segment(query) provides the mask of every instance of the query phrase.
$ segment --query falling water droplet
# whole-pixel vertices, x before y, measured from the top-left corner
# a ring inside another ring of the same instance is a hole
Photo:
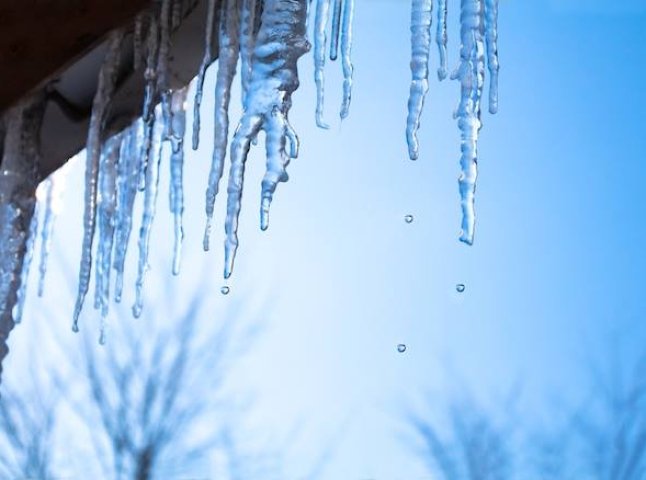
[[[406,351],[407,347],[405,344],[398,344],[397,347],[397,351],[400,353],[404,353]]]
[[[456,285],[456,291],[459,293],[461,293],[465,291],[465,285],[460,283]]]
[[[405,222],[409,224],[413,222],[414,218],[413,215],[409,214],[404,217]]]
[[[222,286],[220,290],[223,295],[225,295],[229,294],[230,290],[230,287],[228,286]]]

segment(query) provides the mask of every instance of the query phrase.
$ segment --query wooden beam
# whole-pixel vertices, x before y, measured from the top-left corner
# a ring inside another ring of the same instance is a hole
[[[150,5],[151,0],[5,0],[0,3],[0,70],[2,77],[0,81],[0,112],[46,80],[59,72],[93,47],[112,29],[130,22],[138,12]]]

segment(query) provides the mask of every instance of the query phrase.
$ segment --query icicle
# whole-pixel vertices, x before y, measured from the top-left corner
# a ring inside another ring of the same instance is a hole
[[[339,37],[342,11],[342,0],[334,0],[334,5],[332,17],[331,35],[330,50],[330,59],[333,61],[337,60],[338,54]]]
[[[239,22],[237,0],[228,0],[223,3],[219,41],[219,51],[218,68],[215,91],[214,147],[206,194],[206,213],[207,219],[203,242],[203,249],[209,251],[209,240],[215,200],[219,189],[219,182],[222,176],[227,147],[229,124],[228,110],[230,101],[232,81],[235,75],[240,45],[238,35]],[[250,106],[245,105],[245,110]]]
[[[200,109],[203,93],[203,89],[206,71],[209,65],[213,62],[212,45],[214,33],[216,6],[217,0],[208,0],[208,7],[206,23],[204,46],[204,55],[198,73],[195,91],[194,106],[193,128],[192,137],[192,146],[193,150],[197,150],[199,146],[200,124]]]
[[[330,127],[323,121],[324,97],[324,69],[326,57],[327,36],[326,32],[329,15],[330,0],[317,0],[315,17],[314,38],[314,75],[317,91],[316,118],[317,127],[328,129]]]
[[[447,58],[447,44],[448,40],[447,29],[447,0],[439,0],[438,11],[438,23],[436,37],[436,42],[438,46],[440,61],[440,66],[438,69],[438,77],[440,81],[445,79],[448,75]]]
[[[95,308],[100,308],[103,319],[107,316],[109,305],[110,276],[115,227],[115,216],[117,196],[116,186],[117,168],[123,138],[121,134],[117,134],[107,140],[104,146],[104,152],[101,159],[99,182],[99,192],[97,205],[99,232],[96,267],[96,293]]]
[[[253,49],[255,42],[255,31],[257,7],[258,0],[242,0],[242,10],[240,22],[241,26],[240,31],[240,49],[241,71],[242,99],[243,108],[245,106],[248,93],[252,70],[251,62],[252,62]]]
[[[354,0],[344,0],[343,13],[343,18],[341,28],[340,40],[341,46],[342,64],[344,80],[343,85],[343,100],[340,115],[341,119],[345,119],[348,115],[350,106],[352,89],[353,66],[351,59],[352,37],[352,28],[354,8]]]
[[[44,290],[44,281],[46,273],[47,264],[51,242],[53,227],[54,216],[53,207],[53,199],[54,183],[51,177],[48,177],[39,188],[44,188],[45,194],[45,205],[43,223],[41,234],[41,250],[39,268],[38,297],[42,297]]]
[[[498,83],[499,65],[497,39],[498,35],[497,31],[498,15],[498,0],[485,0],[485,30],[487,50],[487,62],[490,75],[489,82],[489,112],[494,115],[498,110]]]
[[[169,131],[171,120],[171,97],[169,77],[169,66],[171,42],[170,35],[170,29],[172,0],[162,0],[160,16],[161,31],[160,34],[160,44],[157,65],[157,89],[161,96],[162,115],[164,128],[163,139],[169,138]]]
[[[184,209],[183,180],[184,146],[183,147],[186,124],[186,114],[185,107],[187,92],[187,88],[173,92],[172,99],[172,119],[171,138],[172,149],[170,163],[170,185],[169,196],[170,210],[174,218],[174,239],[173,262],[172,271],[174,275],[178,275],[180,270],[181,250],[183,235],[182,217]]]
[[[459,179],[459,184],[463,217],[462,224],[461,241],[470,245],[473,243],[475,219],[474,206],[474,199],[477,174],[477,149],[478,133],[481,127],[481,102],[484,80],[484,33],[482,0],[462,0],[461,7],[461,46],[460,53],[461,61],[459,67],[451,77],[461,81],[461,98],[457,113],[458,125],[461,132],[461,157],[460,161],[462,172]]]
[[[43,223],[41,233],[38,292],[38,296],[42,298],[44,291],[45,279],[49,254],[53,235],[53,230],[56,217],[60,207],[60,193],[63,187],[65,178],[64,171],[60,169],[52,174],[44,181],[44,205]]]
[[[0,362],[8,352],[7,341],[14,324],[12,313],[17,301],[17,292],[20,287],[20,280],[26,248],[28,232],[36,203],[35,192],[38,181],[38,165],[40,157],[39,145],[40,133],[45,106],[45,95],[41,92],[11,108],[5,115],[5,132],[0,165],[0,350]]]
[[[429,61],[431,41],[432,7],[432,0],[412,0],[411,29],[411,39],[412,55],[410,64],[412,76],[408,105],[408,113],[406,133],[410,160],[417,160],[419,156],[419,144],[417,136],[420,124],[420,119],[425,98],[428,91]]]
[[[162,119],[161,107],[158,107],[155,112],[155,116],[154,127],[152,161],[150,161],[146,170],[143,215],[138,244],[139,250],[138,273],[136,283],[136,296],[135,303],[133,307],[133,315],[138,318],[141,315],[143,306],[143,288],[145,276],[148,266],[148,257],[151,229],[155,214],[159,180],[159,166],[161,161],[162,145],[164,126]]]
[[[17,302],[14,308],[13,313],[15,323],[17,324],[21,323],[26,297],[27,287],[30,269],[33,257],[34,244],[38,229],[38,203],[35,203],[33,214],[28,231],[22,269],[20,277],[20,286],[17,292]]]
[[[123,32],[119,30],[111,33],[108,43],[108,51],[99,75],[97,91],[94,98],[87,143],[87,161],[85,179],[84,231],[80,267],[78,295],[74,313],[73,330],[78,332],[78,321],[89,286],[92,258],[92,246],[96,223],[96,207],[97,185],[101,144],[101,131],[111,100],[115,88],[120,60]]]
[[[143,122],[140,118],[130,126],[122,143],[119,161],[117,165],[117,178],[116,182],[117,194],[117,199],[115,217],[115,246],[113,266],[116,272],[115,287],[115,301],[120,303],[123,289],[123,278],[126,254],[132,227],[132,220],[133,206],[137,191],[137,183],[139,174],[141,142],[143,138]]]
[[[156,17],[152,16],[150,19],[150,25],[148,30],[146,62],[146,68],[144,73],[145,83],[144,100],[142,112],[142,118],[144,123],[143,138],[141,145],[141,158],[138,184],[140,190],[144,190],[146,171],[151,151],[153,131],[155,119],[155,108],[158,98],[158,94],[156,76],[160,44],[159,35],[159,26]]]
[[[287,118],[291,103],[291,95],[298,87],[297,59],[310,49],[305,30],[308,0],[265,0],[261,25],[254,52],[252,77],[247,105],[233,139],[231,149],[231,163],[228,190],[227,217],[225,224],[226,237],[225,244],[225,268],[224,275],[227,279],[231,275],[238,242],[237,231],[244,175],[244,168],[252,139],[263,129],[266,134],[267,171],[262,182],[261,218],[261,228],[267,228],[269,207],[278,182],[287,180],[286,166],[290,160],[285,152],[286,136],[292,131]]]

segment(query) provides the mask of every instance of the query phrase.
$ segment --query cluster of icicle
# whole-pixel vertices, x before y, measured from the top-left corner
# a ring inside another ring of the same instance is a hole
[[[460,29],[461,42],[460,53],[460,62],[450,78],[459,81],[461,86],[460,102],[455,113],[461,134],[461,174],[459,179],[462,213],[462,229],[460,240],[470,245],[473,243],[475,222],[474,199],[477,174],[477,148],[478,136],[481,125],[481,101],[483,93],[485,70],[485,49],[487,66],[489,71],[489,112],[495,114],[498,108],[498,73],[499,67],[497,45],[498,0],[461,0]],[[411,65],[412,78],[408,103],[407,138],[410,158],[415,161],[419,155],[419,145],[417,136],[424,99],[428,91],[429,63],[431,44],[431,29],[433,14],[433,0],[412,0],[411,31],[412,54]],[[439,50],[439,62],[438,77],[440,81],[447,77],[447,0],[439,0],[437,8],[437,21],[436,40]]]
[[[170,210],[174,217],[174,245],[173,274],[179,273],[182,238],[183,188],[182,183],[184,152],[183,148],[186,120],[185,111],[187,88],[173,90],[169,88],[169,60],[172,28],[179,23],[177,2],[163,0],[157,8],[137,18],[134,35],[134,65],[136,70],[144,69],[145,91],[141,117],[122,131],[109,135],[103,129],[116,86],[122,46],[125,35],[121,29],[110,34],[106,56],[99,74],[97,90],[94,99],[86,148],[86,160],[83,239],[77,299],[74,312],[73,330],[78,332],[78,322],[89,287],[93,265],[95,274],[94,306],[101,314],[101,343],[105,342],[105,320],[109,312],[111,273],[114,269],[114,301],[121,302],[126,253],[133,226],[133,208],[137,192],[143,192],[143,211],[138,239],[139,255],[133,316],[140,317],[143,306],[143,285],[147,269],[151,227],[155,216],[163,142],[169,142],[171,147],[170,164]],[[96,256],[92,256],[95,236],[97,237]]]
[[[108,313],[111,270],[115,269],[114,298],[118,303],[122,296],[124,263],[131,230],[134,198],[138,191],[143,191],[143,215],[138,239],[139,255],[133,316],[140,316],[143,305],[143,290],[151,231],[157,197],[162,142],[170,141],[172,149],[170,164],[170,207],[174,216],[175,234],[173,273],[179,273],[182,236],[183,192],[182,188],[183,146],[186,119],[185,108],[187,89],[171,91],[168,86],[168,68],[174,5],[173,0],[162,0],[155,13],[137,21],[135,29],[135,68],[143,64],[146,85],[141,118],[125,130],[109,137],[102,130],[114,91],[124,33],[118,30],[111,34],[94,101],[87,142],[84,230],[78,294],[74,315],[73,329],[78,331],[78,322],[89,287],[92,268],[95,272],[95,308],[101,312],[101,343],[105,338],[105,320]],[[246,159],[260,132],[264,131],[267,169],[262,182],[260,225],[263,230],[268,227],[269,208],[278,183],[287,180],[286,168],[290,160],[298,155],[298,139],[288,119],[292,94],[298,87],[297,60],[311,48],[306,36],[309,0],[208,0],[203,59],[196,82],[192,147],[198,149],[200,136],[200,109],[205,75],[209,65],[218,59],[214,114],[214,146],[206,193],[206,224],[203,247],[208,250],[215,201],[227,154],[231,92],[237,65],[240,60],[243,112],[230,145],[230,168],[225,226],[225,279],[231,275],[238,242],[237,234]],[[330,57],[335,60],[340,45],[345,82],[341,118],[348,116],[352,78],[352,65],[350,59],[353,0],[335,0]],[[316,46],[325,48],[325,29],[329,0],[321,0],[316,11]],[[321,89],[319,108],[322,103],[322,71],[324,60],[316,56],[317,82]],[[98,228],[96,259],[92,257],[94,238]],[[218,44],[218,52],[211,51],[214,44]]]
[[[340,56],[344,80],[341,119],[349,114],[353,71],[351,56],[354,0],[208,0],[203,59],[196,81],[192,148],[198,149],[200,137],[200,110],[206,69],[218,58],[214,114],[214,146],[206,193],[206,227],[202,246],[208,251],[215,202],[227,155],[231,90],[239,61],[243,112],[231,141],[225,229],[225,279],[231,275],[238,243],[237,232],[246,160],[261,131],[265,133],[266,169],[261,188],[260,227],[267,229],[269,209],[278,183],[287,181],[286,165],[298,155],[299,140],[288,119],[293,93],[299,86],[297,60],[311,48],[306,36],[308,13],[313,10],[314,78],[317,89],[316,124],[327,129],[323,116],[325,63]],[[114,301],[121,302],[126,253],[133,227],[133,207],[137,193],[143,193],[143,211],[138,236],[139,255],[133,316],[141,315],[151,230],[156,211],[163,141],[170,143],[170,210],[174,218],[173,274],[179,274],[182,239],[184,139],[188,88],[170,90],[169,69],[172,30],[180,23],[181,0],[160,0],[137,18],[134,30],[134,67],[146,80],[141,116],[120,132],[104,131],[117,81],[125,32],[119,29],[110,33],[106,57],[100,70],[87,139],[82,252],[73,327],[76,331],[94,267],[95,281],[94,307],[101,312],[101,342],[105,341],[105,320],[109,310],[110,286],[114,283]],[[39,180],[39,136],[46,99],[43,91],[11,109],[0,121],[0,221],[2,276],[0,280],[0,362],[6,353],[6,340],[14,322],[20,320],[35,237],[40,233],[39,295],[42,291],[60,181],[53,176],[42,184],[39,196],[44,206],[40,231],[35,193]],[[477,147],[486,60],[490,74],[489,112],[497,112],[497,30],[498,0],[461,0],[461,35],[460,64],[450,78],[461,81],[461,98],[456,114],[461,134],[461,166],[460,187],[463,215],[461,240],[471,245],[473,238]],[[412,78],[408,107],[407,138],[411,160],[419,157],[417,133],[428,85],[433,0],[412,0]],[[439,80],[447,77],[447,0],[437,0],[437,43],[440,57]]]

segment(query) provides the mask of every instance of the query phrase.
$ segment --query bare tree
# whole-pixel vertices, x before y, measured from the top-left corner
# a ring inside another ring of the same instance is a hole
[[[444,480],[505,480],[513,478],[514,458],[511,439],[512,429],[506,422],[496,421],[494,416],[485,411],[466,395],[462,399],[451,402],[445,411],[446,422],[435,422],[426,417],[411,415],[410,422],[421,442],[421,455],[428,464],[431,471]]]
[[[644,480],[646,476],[646,356],[642,356],[632,369],[623,368],[617,361],[605,372],[600,368],[593,368],[593,381],[591,399],[573,415],[572,428],[576,436],[573,457],[579,459],[575,468],[588,478],[596,480]]]
[[[53,479],[51,447],[55,427],[56,409],[58,402],[58,395],[52,395],[44,396],[36,389],[27,395],[10,390],[6,382],[2,387],[2,395],[0,399],[0,478],[12,479],[27,478],[42,480]]]
[[[170,320],[165,327],[148,326],[147,331],[129,327],[130,318],[120,318],[120,326],[104,348],[99,348],[86,336],[82,362],[88,385],[89,402],[83,396],[77,403],[77,409],[90,429],[93,445],[106,478],[141,480],[154,479],[185,466],[218,446],[220,434],[214,412],[227,416],[226,406],[218,397],[218,391],[224,378],[225,364],[236,349],[232,346],[231,321],[221,323],[222,327],[214,329],[205,326],[206,319],[203,311],[204,295],[199,292],[180,316]]]

